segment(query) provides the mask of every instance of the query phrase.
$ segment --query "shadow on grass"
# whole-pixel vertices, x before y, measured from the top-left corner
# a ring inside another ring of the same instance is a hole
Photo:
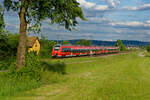
[[[46,70],[59,73],[62,74],[66,74],[66,65],[63,63],[57,62],[59,63],[51,64],[47,62],[43,61],[42,63],[41,61],[41,66],[42,66],[44,70]]]

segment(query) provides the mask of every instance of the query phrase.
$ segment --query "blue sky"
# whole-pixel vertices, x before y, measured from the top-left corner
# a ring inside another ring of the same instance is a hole
[[[62,27],[55,25],[50,26],[48,22],[48,21],[43,22],[42,31],[42,32],[47,38],[51,40],[58,39],[87,39],[104,40],[113,41],[118,39],[127,40],[135,40],[146,41],[150,41],[150,0],[77,0],[82,8],[85,16],[88,20],[89,21],[83,21],[79,20],[79,24],[77,27],[78,31],[73,31],[71,32],[66,30]],[[12,12],[6,12],[5,15],[6,28],[12,32],[18,32],[19,30],[19,20],[17,14],[16,14]]]

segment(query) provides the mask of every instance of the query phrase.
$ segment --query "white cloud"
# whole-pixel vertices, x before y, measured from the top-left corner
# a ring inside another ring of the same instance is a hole
[[[106,5],[98,5],[93,9],[98,10],[109,10],[109,7]]]
[[[130,27],[128,28],[133,27],[131,28],[136,27],[134,28],[138,27],[145,28],[150,28],[150,20],[147,20],[143,22],[135,21],[129,21],[117,22],[107,18],[101,17],[103,18],[97,17],[90,17],[88,18],[87,18],[90,24],[90,22],[92,22],[102,24],[104,24],[102,25],[107,24],[109,27],[109,25],[112,26],[117,26],[121,27],[119,26],[123,27],[121,26],[126,27]]]
[[[92,7],[96,6],[96,4],[92,2],[88,2],[85,0],[77,0],[80,4],[82,7],[88,8],[92,8]]]
[[[135,21],[131,21],[133,22],[116,22],[111,24],[114,25],[118,25],[131,26],[139,26],[144,25],[144,23]]]
[[[120,5],[120,0],[106,0],[106,2],[108,2],[110,7],[111,7],[115,8],[119,3]]]
[[[150,22],[149,24],[150,21],[149,20],[144,22],[133,21],[119,22],[113,22],[109,23],[109,25],[122,27],[135,28],[148,28],[149,30],[150,26]]]
[[[146,10],[150,9],[150,4],[145,4],[141,5],[137,7],[134,6],[132,7],[127,6],[122,8],[124,10],[126,10],[136,11],[141,10]]]
[[[107,18],[101,17],[103,18],[99,17],[88,17],[87,20],[88,18],[88,22],[97,23],[101,23],[104,24],[109,23],[113,20],[111,20]]]
[[[93,2],[89,2],[85,0],[77,0],[80,4],[81,6],[87,9],[91,9],[100,11],[111,10],[109,6],[107,5],[97,5],[97,4]]]
[[[150,24],[150,20],[147,20],[146,23]]]

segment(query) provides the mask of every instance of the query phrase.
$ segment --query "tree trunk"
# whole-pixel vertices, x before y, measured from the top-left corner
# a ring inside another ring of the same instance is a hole
[[[27,28],[26,15],[26,9],[22,4],[22,6],[20,10],[19,16],[20,20],[20,28],[19,43],[17,53],[17,69],[19,69],[25,65],[25,61],[26,49],[26,32]]]

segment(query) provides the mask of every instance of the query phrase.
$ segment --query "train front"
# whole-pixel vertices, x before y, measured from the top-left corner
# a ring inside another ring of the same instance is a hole
[[[59,45],[55,45],[52,50],[52,57],[61,57],[61,46]]]

